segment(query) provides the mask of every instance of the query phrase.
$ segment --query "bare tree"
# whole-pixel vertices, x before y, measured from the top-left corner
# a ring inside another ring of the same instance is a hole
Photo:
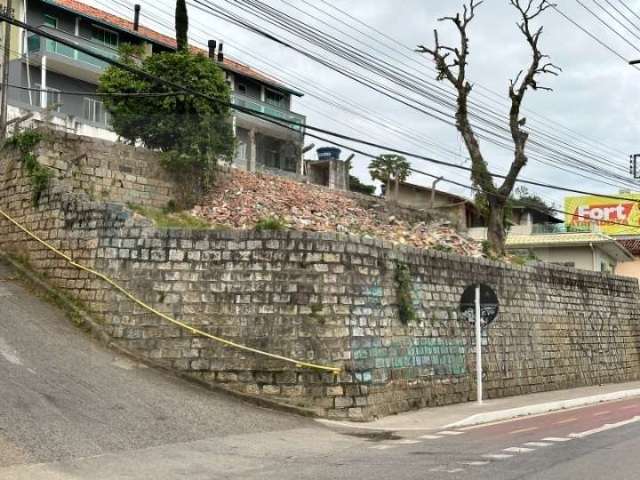
[[[438,31],[434,30],[435,38],[435,46],[431,48],[420,45],[417,51],[433,56],[438,74],[437,80],[450,82],[457,92],[456,126],[462,136],[472,161],[472,181],[481,192],[481,197],[488,206],[488,241],[493,255],[501,256],[505,254],[506,231],[505,224],[505,208],[518,176],[527,161],[525,149],[529,134],[524,128],[527,120],[521,116],[521,106],[527,90],[551,90],[537,84],[539,75],[546,74],[558,75],[560,68],[547,61],[548,56],[542,54],[539,47],[539,41],[544,27],[532,29],[531,23],[547,9],[556,6],[546,0],[509,0],[511,4],[520,14],[522,20],[517,24],[532,51],[532,60],[527,70],[521,70],[509,84],[508,94],[511,101],[509,116],[509,126],[514,145],[514,158],[506,177],[500,186],[496,185],[483,155],[476,135],[469,119],[469,96],[473,87],[467,78],[467,70],[469,50],[468,26],[475,16],[477,9],[484,1],[470,0],[469,4],[464,4],[462,13],[458,13],[454,16],[442,18],[438,21],[452,21],[457,28],[460,38],[460,44],[457,48],[441,45],[439,41]]]

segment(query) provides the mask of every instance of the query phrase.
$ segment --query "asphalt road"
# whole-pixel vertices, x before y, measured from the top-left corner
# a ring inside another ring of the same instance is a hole
[[[327,427],[311,420],[259,408],[144,367],[106,349],[73,326],[55,307],[41,300],[18,283],[10,269],[0,264],[0,480],[16,480],[213,479],[365,479],[369,480],[438,479],[615,480],[640,479],[640,399],[633,399],[468,429],[428,431],[378,432],[359,428]]]

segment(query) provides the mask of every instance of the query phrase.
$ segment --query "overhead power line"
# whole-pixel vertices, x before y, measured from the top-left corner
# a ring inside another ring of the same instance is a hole
[[[304,125],[297,122],[284,119],[227,102],[149,73],[136,67],[117,61],[48,32],[15,19],[0,11],[0,21],[4,21],[23,29],[55,41],[131,73],[168,86],[173,88],[179,93],[171,92],[175,95],[194,95],[222,106],[237,110],[248,115],[254,116],[286,128],[305,128],[348,141],[392,152],[433,163],[443,165],[462,170],[471,171],[471,168],[416,154],[392,147],[361,139],[344,135],[339,133],[309,125]],[[569,188],[528,180],[518,180],[518,182],[556,190],[634,202],[639,202],[636,199]],[[489,172],[493,176],[504,179],[504,176]],[[317,139],[313,134],[308,135]]]
[[[472,191],[508,201],[511,198],[496,192],[490,192],[483,189],[453,180],[441,175],[434,175],[415,168],[410,168],[411,172],[426,176],[435,179],[440,179],[448,183],[471,190]],[[576,218],[580,218],[585,220],[594,221],[592,218],[582,215],[555,208],[549,205],[548,210]],[[375,154],[344,145],[337,145],[352,152],[368,158],[376,158]],[[607,220],[598,220],[599,223],[604,223],[614,225],[640,229],[640,225],[635,225]],[[547,213],[537,205],[533,203],[524,201],[521,204],[541,213]],[[320,136],[310,135],[319,140],[331,141]]]
[[[632,48],[639,52],[640,52],[640,48],[635,45],[635,44],[628,39],[622,35],[605,20],[600,17],[600,16],[587,6],[580,0],[575,0],[578,4],[595,18],[609,30],[626,43]]]
[[[328,14],[331,18],[339,21],[355,31],[359,32],[369,39],[376,43],[380,43],[380,38],[384,38],[396,46],[400,47],[400,49],[387,48],[416,63],[418,58],[422,59],[425,57],[415,55],[415,47],[407,45],[383,31],[365,22],[351,13],[326,0],[318,0],[327,7],[337,12],[340,16]],[[529,108],[524,108],[524,111],[531,117],[537,117],[541,123],[556,126],[555,130],[560,129],[566,132],[568,136],[574,140],[587,142],[594,149],[611,153],[612,152],[626,156],[626,152],[617,149],[610,146],[605,146],[600,140],[596,140],[589,138],[584,135],[549,117],[533,111]],[[504,95],[484,86],[480,83],[474,82],[474,86],[488,94],[477,92],[476,93],[497,104],[504,105]],[[346,23],[341,18],[348,18],[358,24],[375,33],[375,35],[370,35],[360,30],[352,24]],[[421,66],[425,66],[435,72],[431,62],[423,61],[417,63]],[[306,4],[313,6],[314,9],[321,10],[316,5],[312,5],[309,0],[301,0]]]
[[[568,171],[567,165],[576,169],[573,174],[587,178],[594,181],[606,183],[613,186],[626,185],[632,188],[636,188],[635,183],[629,180],[626,174],[626,169],[617,164],[611,165],[614,170],[601,168],[599,164],[608,162],[604,159],[598,159],[598,165],[588,164],[582,158],[582,152],[576,157],[576,151],[568,154],[552,148],[545,147],[532,138],[530,142],[530,158],[558,169]],[[292,44],[222,8],[200,0],[194,0],[195,3],[210,11],[217,16],[272,40],[342,74],[346,73],[329,62],[306,50]],[[364,79],[354,78],[353,74],[346,74],[347,78],[355,79],[359,83],[407,106],[453,126],[453,114],[436,109],[444,118],[429,111],[424,111],[425,104],[419,101],[417,107],[414,103],[415,99],[403,95],[399,98],[390,92],[387,87],[379,88],[373,87],[370,79]],[[496,131],[475,125],[476,130],[480,131],[479,137],[510,151],[512,150],[510,137],[503,134],[497,134]],[[266,7],[275,21],[284,27],[281,15],[274,15],[272,7]],[[250,6],[261,2],[248,1],[239,8],[247,10]],[[326,45],[334,43],[323,37],[321,44]],[[608,177],[618,183],[612,184],[603,180]],[[587,172],[597,173],[597,178],[588,176]],[[508,131],[500,124],[497,129],[503,132]],[[373,67],[372,71],[378,74],[381,69]],[[615,169],[625,174],[615,174]],[[479,118],[485,123],[487,118]],[[495,128],[495,123],[488,124]],[[538,154],[543,151],[543,158]],[[294,27],[287,29],[294,31]],[[357,61],[356,64],[363,65]]]
[[[640,35],[628,26],[615,15],[601,4],[598,0],[592,0],[595,5],[597,6],[612,19],[625,30],[633,36],[636,40],[640,40]],[[610,7],[619,14],[621,14],[620,10],[608,0],[605,0]],[[623,18],[627,18],[623,15],[622,16]]]
[[[557,7],[559,6],[555,5],[552,8],[560,15],[595,41],[610,52],[620,59],[627,63],[629,62],[629,59],[607,44],[599,38],[594,34],[578,23]],[[640,70],[640,67],[635,66],[636,69]]]
[[[639,14],[636,12],[630,7],[628,5],[624,0],[618,0],[621,5],[632,15],[635,16],[638,21],[640,21],[640,14]]]
[[[442,152],[451,157],[460,158],[460,153],[445,145],[440,141],[430,138],[422,132],[415,130],[409,125],[400,125],[377,111],[362,105],[333,91],[328,90],[310,78],[305,78],[289,70],[285,66],[272,63],[263,56],[258,56],[248,48],[242,48],[237,41],[227,43],[251,58],[256,62],[266,65],[278,73],[261,73],[284,84],[288,84],[298,91],[302,91],[307,96],[316,100],[322,108],[328,106],[360,118],[364,121],[383,129],[421,148]],[[191,33],[197,31],[202,34],[197,41],[205,46],[214,33],[209,25],[199,28],[203,23],[198,21],[198,16],[191,20]],[[148,14],[149,8],[147,10],[146,18],[151,19],[157,24],[169,29],[174,28],[170,23],[173,18],[173,13],[153,6],[152,9],[164,14],[169,19],[168,23]],[[320,112],[321,115],[337,123],[344,123],[326,112]],[[345,126],[355,131],[362,132],[354,127],[353,122],[348,123],[344,122]],[[116,0],[118,4],[129,10],[129,5],[120,0]],[[98,3],[108,8],[113,6],[108,6],[99,1]],[[294,78],[281,79],[280,75]],[[254,62],[251,67],[256,69]],[[310,110],[314,109],[307,105]]]

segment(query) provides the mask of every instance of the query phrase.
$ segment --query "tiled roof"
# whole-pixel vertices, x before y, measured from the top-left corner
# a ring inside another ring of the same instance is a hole
[[[538,247],[542,248],[565,247],[573,247],[596,245],[610,255],[620,260],[628,260],[633,258],[633,254],[623,244],[608,236],[600,233],[590,233],[570,233],[548,234],[520,235],[508,235],[506,242],[507,248],[525,248],[529,247],[533,248]]]
[[[570,233],[548,234],[518,235],[508,235],[506,242],[507,246],[513,246],[534,245],[543,246],[547,245],[552,246],[563,245],[616,242],[611,237],[598,233],[587,233]]]
[[[43,0],[47,3],[58,6],[65,9],[78,14],[101,22],[153,42],[169,48],[175,49],[177,45],[175,39],[169,36],[165,35],[143,26],[139,24],[139,28],[136,32],[132,21],[118,16],[76,0]],[[227,57],[225,57],[222,67],[226,69],[242,75],[247,76],[276,87],[284,89],[297,95],[301,95],[300,93],[293,90],[270,78],[266,75],[248,66]],[[196,47],[192,47],[192,50],[206,54],[206,51]]]
[[[633,254],[636,255],[640,255],[640,239],[632,239],[626,238],[624,239],[617,239],[618,243],[619,243]]]

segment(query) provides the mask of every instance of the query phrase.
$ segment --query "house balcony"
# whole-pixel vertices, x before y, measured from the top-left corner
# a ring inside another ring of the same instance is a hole
[[[94,84],[98,83],[99,76],[109,65],[105,62],[57,41],[41,37],[35,33],[27,38],[28,62],[36,66],[40,66],[43,57],[47,57],[47,70],[62,74]],[[117,50],[108,47],[48,26],[39,26],[40,29],[59,38],[113,60],[119,60],[119,54]]]
[[[303,137],[305,128],[306,117],[302,115],[292,112],[244,95],[234,93],[231,98],[232,103],[237,106],[249,109],[258,113],[263,113],[284,121],[282,127],[274,124],[271,118],[262,120],[264,119],[241,112],[236,112],[236,116],[238,124],[243,127],[249,129],[256,128],[266,133],[280,138]],[[288,130],[289,134],[283,137],[282,132],[287,132]],[[290,129],[294,129],[293,133]]]

